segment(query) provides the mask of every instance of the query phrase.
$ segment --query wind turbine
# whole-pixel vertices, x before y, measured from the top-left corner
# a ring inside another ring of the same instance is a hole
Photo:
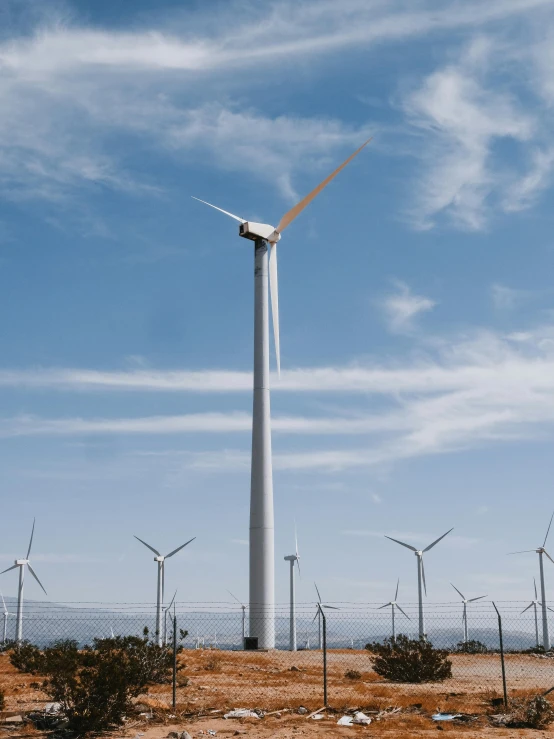
[[[534,588],[535,598],[531,602],[521,613],[523,614],[532,607],[534,611],[535,631],[536,637],[536,646],[539,647],[540,645],[539,635],[538,618],[538,613],[537,606],[540,606],[541,604],[538,600],[538,596],[537,592],[536,581],[533,577],[534,584]]]
[[[319,590],[316,583],[314,581],[314,585],[317,593],[318,601],[316,605],[316,616],[318,619],[318,649],[322,649],[322,633],[321,610],[323,608],[335,610],[341,610],[337,607],[323,604]]]
[[[546,652],[550,649],[550,641],[547,616],[547,605],[545,589],[543,561],[543,555],[546,555],[551,562],[554,562],[551,556],[545,551],[545,546],[549,533],[554,515],[553,511],[544,540],[543,545],[533,550],[526,550],[508,553],[511,554],[515,554],[532,552],[536,552],[539,556],[539,568],[540,574],[541,596],[542,617],[543,635],[543,647]]]
[[[19,568],[19,581],[18,596],[17,615],[16,640],[19,644],[22,640],[23,634],[23,604],[24,600],[23,595],[24,590],[25,568],[27,566],[31,574],[44,592],[47,595],[46,591],[32,567],[29,560],[34,535],[35,523],[34,518],[27,554],[25,559],[16,559],[14,565],[4,570],[0,575],[13,569]]]
[[[289,636],[289,647],[290,651],[297,651],[296,617],[295,610],[295,585],[294,568],[296,563],[300,577],[300,570],[298,546],[296,527],[295,528],[295,554],[286,556],[285,555],[284,560],[290,562],[290,613]]]
[[[162,611],[164,596],[165,564],[165,560],[171,557],[195,540],[196,536],[166,555],[161,555],[159,551],[135,535],[134,537],[150,550],[155,553],[154,561],[158,563],[157,590],[156,619],[156,636],[157,642],[160,647],[163,645],[162,622]]]
[[[426,639],[423,602],[423,589],[427,596],[423,559],[423,554],[431,549],[447,535],[453,530],[452,528],[421,551],[412,546],[391,537],[385,535],[385,537],[413,551],[417,559],[418,585],[419,626],[419,639]]]
[[[242,645],[244,649],[244,641],[246,634],[246,607],[231,591],[227,590],[227,591],[233,598],[241,607],[242,611]]]
[[[277,245],[283,231],[304,209],[367,144],[369,139],[315,188],[284,215],[277,226],[247,221],[206,201],[194,198],[239,222],[239,236],[254,241],[254,361],[250,510],[249,573],[249,596],[250,636],[258,639],[258,649],[271,649],[275,647],[275,605],[274,516],[270,409],[268,271],[268,250],[272,253],[269,259],[269,281],[271,289],[271,303],[277,371],[280,375],[280,349],[278,295]]]
[[[2,599],[3,607],[4,624],[3,627],[3,643],[5,644],[7,639],[7,635],[8,617],[15,614],[10,613],[7,608],[2,592],[0,590],[0,595]]]
[[[170,612],[172,606],[173,606],[177,593],[177,589],[176,589],[172,599],[168,606],[164,609],[164,645],[168,646],[167,645],[167,618],[168,612]]]
[[[399,586],[399,578],[397,584],[394,600],[385,604],[377,609],[379,610],[385,608],[389,606],[391,607],[392,621],[392,641],[395,642],[396,641],[395,618],[395,608],[398,608],[401,613],[409,620],[411,620],[407,614],[402,609],[397,602]]]
[[[462,598],[463,608],[463,614],[462,618],[463,626],[464,644],[468,643],[468,627],[467,608],[467,604],[481,599],[487,597],[486,595],[477,597],[470,599],[466,599],[464,595],[451,583],[452,586],[460,596]]]

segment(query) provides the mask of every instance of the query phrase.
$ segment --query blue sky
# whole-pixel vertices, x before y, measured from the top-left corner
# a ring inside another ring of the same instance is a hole
[[[451,580],[469,596],[530,599],[536,556],[506,557],[506,552],[540,545],[553,505],[554,370],[553,206],[554,1],[500,0],[460,2],[349,0],[202,3],[8,2],[0,7],[0,456],[3,496],[2,562],[24,554],[33,516],[37,516],[35,567],[53,600],[146,602],[154,594],[155,566],[133,533],[167,552],[194,535],[197,540],[168,564],[167,585],[187,601],[225,601],[227,588],[246,598],[252,341],[252,247],[238,236],[233,222],[190,199],[195,194],[243,217],[273,223],[371,134],[374,140],[287,231],[280,245],[281,380],[273,379],[277,598],[286,601],[288,565],[281,559],[293,548],[293,518],[297,519],[303,569],[298,598],[310,601],[315,578],[327,600],[387,602],[399,575],[404,601],[415,601],[415,557],[382,537],[384,533],[424,546],[452,526],[456,529],[426,559],[430,600],[452,600]],[[13,571],[0,581],[7,594],[16,592]],[[41,596],[33,582],[27,595]]]

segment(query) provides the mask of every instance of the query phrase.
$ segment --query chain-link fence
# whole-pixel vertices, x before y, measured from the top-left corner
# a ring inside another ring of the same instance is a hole
[[[434,647],[448,650],[453,675],[442,682],[414,683],[389,682],[373,670],[374,655],[365,645],[390,639],[393,628],[393,607],[379,608],[378,604],[329,603],[322,620],[315,604],[297,604],[292,635],[289,605],[278,605],[275,610],[276,650],[244,651],[243,633],[248,636],[249,609],[231,603],[179,603],[162,614],[162,639],[171,645],[175,616],[180,647],[176,700],[181,710],[199,711],[248,706],[268,711],[303,705],[312,710],[325,704],[339,708],[357,706],[374,707],[422,705],[432,710],[479,711],[481,706],[503,698],[498,616],[491,601],[468,604],[465,620],[462,603],[437,603],[425,605],[425,634]],[[27,603],[24,608],[23,639],[43,648],[56,640],[71,639],[83,646],[98,638],[143,634],[145,626],[154,639],[156,632],[156,606],[126,605]],[[542,649],[543,623],[540,605],[522,613],[526,603],[497,602],[502,619],[506,683],[509,696],[543,693],[554,686],[554,659]],[[394,634],[419,639],[419,616],[417,604],[403,604],[394,611]],[[144,699],[146,706],[170,707],[173,698],[171,685],[154,685]],[[26,688],[18,701],[31,709],[45,699],[38,691]],[[16,615],[4,616],[7,639],[15,638]],[[296,636],[296,652],[289,649]],[[8,612],[15,613],[14,604],[8,604]]]

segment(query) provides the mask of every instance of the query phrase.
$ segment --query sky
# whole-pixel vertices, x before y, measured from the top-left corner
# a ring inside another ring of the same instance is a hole
[[[195,535],[196,541],[168,562],[166,586],[180,601],[205,602],[246,599],[253,324],[253,250],[231,220],[190,198],[194,195],[250,220],[273,223],[371,135],[371,142],[287,230],[279,248],[282,377],[272,376],[277,601],[285,603],[296,519],[301,560],[298,600],[313,601],[316,580],[326,601],[386,603],[400,578],[400,603],[416,601],[416,560],[409,551],[385,539],[384,533],[422,548],[453,526],[454,531],[425,556],[429,602],[456,600],[451,582],[469,597],[486,594],[498,600],[531,600],[537,555],[506,553],[541,546],[554,505],[554,190],[554,0],[341,0],[191,2],[3,0],[0,9],[0,453],[3,520],[0,565],[24,555],[34,516],[37,520],[32,562],[52,601],[148,603],[155,597],[155,564],[134,534],[166,553]],[[16,594],[14,571],[0,577],[3,593]],[[547,585],[554,601],[554,566],[546,562]],[[28,583],[28,598],[44,598],[35,582]]]

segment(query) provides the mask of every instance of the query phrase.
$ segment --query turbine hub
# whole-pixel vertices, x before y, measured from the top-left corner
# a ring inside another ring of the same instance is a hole
[[[415,556],[420,557],[422,557],[423,551],[419,550],[414,552]]]
[[[154,561],[159,562],[163,562],[165,558],[166,557],[159,555],[161,556],[158,556],[154,557]]]

